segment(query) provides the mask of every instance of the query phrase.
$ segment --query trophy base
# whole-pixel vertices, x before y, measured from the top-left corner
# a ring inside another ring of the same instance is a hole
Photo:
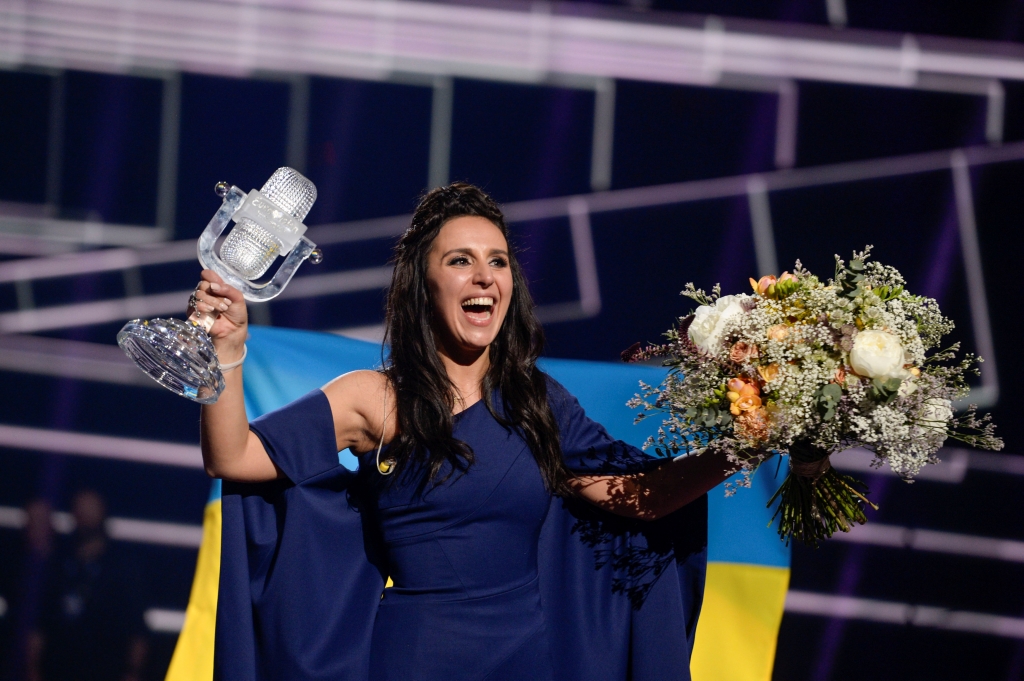
[[[212,341],[203,327],[190,321],[160,318],[149,320],[132,320],[122,328],[117,337],[118,344],[139,368],[161,385],[179,395],[203,404],[215,403],[226,386]]]

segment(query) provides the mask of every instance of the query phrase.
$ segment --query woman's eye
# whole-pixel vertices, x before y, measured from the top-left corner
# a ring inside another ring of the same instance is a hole
[[[497,257],[491,261],[492,266],[497,267],[506,267],[509,263],[503,258]]]
[[[448,264],[451,265],[461,265],[468,264],[469,260],[464,256],[458,256],[451,259]]]

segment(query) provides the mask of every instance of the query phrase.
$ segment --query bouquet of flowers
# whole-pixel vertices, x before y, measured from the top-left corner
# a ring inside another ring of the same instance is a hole
[[[870,246],[846,263],[837,256],[834,278],[824,283],[797,262],[793,272],[751,280],[754,294],[721,296],[719,285],[708,294],[689,283],[682,293],[700,306],[666,333],[666,344],[631,348],[623,356],[632,362],[663,355],[671,371],[659,387],[641,384],[641,392],[629,404],[641,410],[638,421],[653,413],[665,414],[664,423],[646,445],[663,456],[718,451],[744,473],[735,485],[748,486],[756,466],[774,451],[789,453],[789,474],[768,505],[781,500],[772,519],[779,518],[779,535],[787,542],[793,537],[812,545],[865,520],[864,505],[871,505],[864,484],[831,468],[829,455],[853,447],[865,447],[875,453],[875,467],[887,462],[894,472],[909,482],[925,464],[937,462],[937,451],[949,436],[975,447],[999,450],[1002,446],[987,415],[978,417],[973,406],[955,416],[952,402],[968,394],[967,379],[982,359],[969,355],[957,362],[958,345],[938,350],[941,339],[953,329],[953,323],[942,315],[935,300],[911,294],[904,289],[904,279],[896,269],[869,260]]]

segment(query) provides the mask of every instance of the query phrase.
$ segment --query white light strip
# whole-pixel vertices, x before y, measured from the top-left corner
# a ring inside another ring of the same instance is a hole
[[[110,517],[106,522],[107,534],[115,540],[187,548],[199,548],[204,533],[201,525],[194,525],[115,517]],[[0,506],[0,528],[20,530],[26,526],[28,518],[25,510],[17,507]],[[55,531],[64,534],[71,533],[75,527],[73,516],[65,512],[53,512],[51,520]]]
[[[980,390],[975,389],[965,398],[958,401],[956,407],[963,408],[973,403],[981,407],[992,406],[998,402],[999,388],[997,362],[988,308],[982,261],[975,217],[974,202],[968,163],[963,152],[958,150],[951,153],[951,165],[962,255],[967,283],[969,304],[972,322],[972,331],[977,354],[986,360],[979,366],[982,385]]]
[[[590,185],[592,191],[606,191],[612,186],[612,167],[614,147],[614,122],[616,90],[615,81],[611,79],[599,79],[595,86]]]
[[[88,302],[0,313],[0,334],[22,334],[121,321],[136,318],[147,318],[167,314],[184,314],[188,299],[193,290]],[[391,267],[378,267],[295,278],[280,296],[280,300],[327,295],[384,288],[390,281]]]
[[[747,200],[752,231],[758,276],[773,275],[779,271],[770,205],[766,184],[760,176],[752,176],[747,184]]]
[[[113,322],[137,318],[148,318],[156,315],[178,313],[184,315],[189,297],[193,290],[184,291],[71,304],[11,312],[0,313],[0,334],[30,333]]]
[[[177,634],[182,630],[185,620],[185,611],[154,608],[149,608],[144,613],[144,620],[148,628],[153,632],[160,633]]]
[[[1024,456],[1005,453],[1001,454],[976,451],[947,446],[939,451],[940,462],[923,467],[915,479],[957,484],[963,481],[967,470],[1005,475],[1024,476]],[[855,448],[832,455],[831,461],[834,468],[844,471],[892,476],[896,475],[887,464],[878,469],[872,466],[874,455],[866,449]]]
[[[799,119],[799,87],[797,83],[786,80],[779,83],[776,126],[775,165],[779,168],[792,168],[796,163],[797,141]]]
[[[20,256],[37,257],[55,256],[61,254],[73,252],[79,249],[75,244],[57,242],[20,235],[12,235],[0,233],[0,254]]]
[[[202,469],[203,463],[199,447],[174,443],[61,431],[10,425],[0,425],[0,447],[6,448],[49,452],[155,464],[159,464]]]
[[[432,88],[431,122],[428,161],[428,189],[448,184],[450,176],[451,144],[454,97],[454,84],[450,77],[436,76]]]
[[[914,479],[957,484],[963,481],[974,453],[967,450],[956,448],[943,448],[938,454],[940,461],[923,467]],[[887,463],[876,469],[872,464],[875,458],[871,451],[861,448],[854,448],[832,455],[831,465],[838,470],[892,476],[896,476]],[[1003,458],[1016,458],[1005,454]]]
[[[833,539],[844,542],[891,547],[975,557],[1011,562],[1024,563],[1024,541],[992,538],[972,535],[913,528],[870,522],[864,525],[856,525],[847,533],[840,532],[833,535]]]
[[[567,204],[579,296],[579,309],[587,317],[598,316],[602,306],[599,283],[599,279],[588,205],[585,198],[574,198]]]
[[[1024,640],[1024,619],[966,611],[959,611],[927,606],[917,606],[905,603],[867,599],[792,590],[787,594],[784,610],[788,613],[870,621],[874,622],[925,627],[990,635]]]
[[[0,506],[0,527],[11,529],[21,529],[25,527],[28,518],[28,514],[24,509],[17,507]]]
[[[157,246],[140,248],[120,248],[99,250],[54,257],[11,261],[0,263],[0,283],[60,277],[127,269],[127,268],[192,260],[197,258],[196,242],[192,240],[183,240]]]
[[[7,601],[0,595],[0,618],[2,618],[6,615],[8,608]]]
[[[100,382],[156,388],[161,387],[134,365],[117,346],[33,336],[0,336],[0,370],[41,375],[59,376]]]
[[[977,471],[1011,475],[1024,476],[1024,456],[973,451],[970,454],[970,468]]]
[[[188,548],[199,548],[203,535],[203,529],[201,525],[191,525],[124,518],[110,517],[107,522],[107,532],[112,539],[124,541]]]
[[[639,22],[635,13],[602,10],[600,18],[587,8],[543,4],[470,6],[441,3],[363,0],[294,2],[275,0],[254,4],[240,0],[226,0],[213,4],[200,0],[38,0],[10,5],[0,17],[0,62],[117,71],[150,67],[242,76],[259,70],[339,76],[384,77],[393,72],[540,82],[551,73],[703,85],[717,83],[725,74],[913,87],[922,73],[1024,81],[1024,55],[1019,47],[953,39],[900,38],[886,33],[857,32],[857,38],[821,27],[796,27],[780,23],[742,21],[743,30],[731,30],[729,22],[714,17],[697,26],[673,25],[675,16],[650,13],[652,23]]]
[[[169,235],[167,231],[157,227],[114,225],[97,222],[62,220],[44,217],[18,216],[0,216],[0,234],[30,238],[45,242],[52,242],[85,246],[137,246],[165,241]]]

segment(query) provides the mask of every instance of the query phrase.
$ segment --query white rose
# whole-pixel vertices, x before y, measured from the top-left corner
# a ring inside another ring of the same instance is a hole
[[[916,392],[918,386],[916,381],[912,374],[908,371],[906,371],[906,376],[902,381],[898,390],[898,396],[903,397],[908,396]]]
[[[701,351],[714,353],[720,351],[723,337],[723,331],[726,323],[738,315],[744,313],[743,302],[750,296],[744,295],[732,295],[719,298],[713,306],[704,305],[697,308],[688,330],[689,337]]]
[[[850,363],[855,372],[865,377],[886,379],[891,378],[902,378],[906,375],[903,369],[904,359],[904,351],[898,338],[894,335],[884,331],[872,330],[865,330],[855,336],[852,349],[850,353]]]
[[[917,427],[924,430],[942,434],[944,439],[949,423],[953,416],[952,404],[950,400],[938,398],[929,398],[923,402],[921,409],[915,420]]]

